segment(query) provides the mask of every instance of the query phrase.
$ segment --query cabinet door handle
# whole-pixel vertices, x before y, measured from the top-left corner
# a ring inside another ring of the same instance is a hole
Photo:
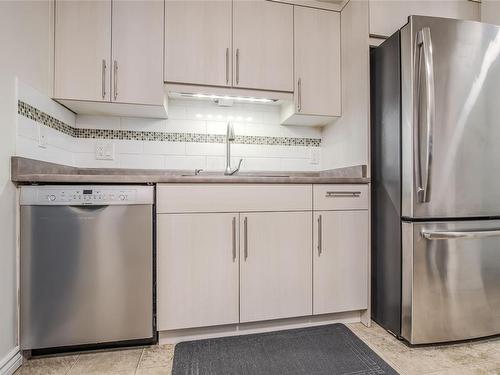
[[[229,84],[229,48],[226,48],[226,54],[225,58],[226,68],[226,84]]]
[[[246,216],[244,219],[244,259],[246,260],[248,257],[248,220]]]
[[[237,248],[236,241],[236,217],[233,217],[232,222],[232,251],[233,261],[237,260],[236,259],[236,246]]]
[[[114,100],[116,100],[118,95],[117,87],[118,83],[117,79],[118,71],[118,65],[116,60],[114,60],[114,89],[113,87],[114,93]]]
[[[318,255],[319,257],[322,253],[322,215],[319,215],[318,218]]]
[[[358,198],[361,196],[361,192],[357,191],[327,191],[325,197],[329,198],[342,197],[347,197]]]
[[[297,88],[298,94],[297,92],[298,100],[298,112],[301,112],[302,107],[301,92],[301,78],[299,78],[297,84]]]
[[[105,99],[106,93],[106,70],[107,68],[105,59],[103,59],[102,62],[101,70],[102,88],[102,99]]]
[[[236,83],[238,86],[239,82],[239,49],[240,48],[236,49]]]

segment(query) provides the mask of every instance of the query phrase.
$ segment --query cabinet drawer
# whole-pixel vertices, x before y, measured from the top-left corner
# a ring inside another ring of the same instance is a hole
[[[301,185],[265,184],[260,185],[250,184],[211,184],[194,183],[190,184],[161,184],[157,186],[157,213],[218,212],[287,211],[301,211],[312,210],[312,186],[307,184]]]
[[[369,204],[368,195],[369,192],[368,185],[345,185],[336,184],[334,185],[314,185],[313,189],[314,205],[313,203],[314,210],[345,210],[368,209]]]

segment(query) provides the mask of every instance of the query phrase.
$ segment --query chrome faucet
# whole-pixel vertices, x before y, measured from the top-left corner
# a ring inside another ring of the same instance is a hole
[[[226,145],[226,166],[224,174],[227,175],[232,175],[238,172],[241,166],[243,159],[240,159],[239,163],[237,168],[233,169],[231,167],[231,142],[235,140],[234,126],[230,120],[227,124]]]

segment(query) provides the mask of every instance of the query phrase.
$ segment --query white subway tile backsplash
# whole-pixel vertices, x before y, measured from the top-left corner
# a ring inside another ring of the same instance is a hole
[[[302,127],[287,127],[279,125],[279,107],[247,104],[236,104],[232,107],[219,107],[207,101],[172,100],[169,104],[169,120],[156,119],[77,115],[71,126],[76,127],[78,131],[65,130],[51,124],[39,125],[38,121],[43,121],[43,117],[30,116],[30,107],[23,107],[18,118],[18,153],[28,157],[84,167],[104,167],[190,169],[201,168],[211,171],[222,171],[225,166],[225,136],[228,119],[233,121],[237,140],[232,145],[232,165],[236,166],[240,158],[243,158],[242,171],[319,170],[319,164],[310,164],[310,145],[317,146],[321,137],[321,129]],[[95,160],[95,142],[113,142],[115,146],[115,160]],[[47,149],[38,148],[38,126],[42,127],[47,137]],[[55,102],[49,100],[57,109],[49,109],[54,112],[67,110]],[[35,101],[49,107],[43,100],[35,97]],[[27,100],[32,98],[26,94]]]
[[[207,156],[206,159],[206,170],[209,171],[223,171],[225,168],[225,157],[221,156]],[[231,158],[235,160],[235,161],[232,162],[232,165],[238,165],[234,163],[236,162],[236,158]]]
[[[151,141],[144,141],[143,145],[144,153],[150,154],[167,155],[184,155],[186,151],[186,144],[183,142],[173,142]]]
[[[61,121],[71,126],[75,126],[75,114],[55,101],[39,92],[30,86],[19,80],[18,83],[18,100],[28,103],[40,110]]]
[[[322,134],[322,128],[312,127],[289,126],[281,126],[282,130],[282,136],[287,137],[313,138],[316,138],[320,139]]]
[[[82,115],[77,115],[76,120],[76,128],[94,129],[120,130],[121,121],[120,117],[110,116],[104,116]]]
[[[38,126],[42,126],[36,122],[35,121],[23,116],[18,116],[17,127],[17,135],[20,136],[31,139],[36,140],[38,139]]]
[[[146,169],[163,169],[165,164],[165,157],[161,155],[132,154],[120,154],[120,168]]]
[[[207,134],[216,134],[225,135],[227,130],[227,121],[207,121],[206,124],[206,128]],[[235,132],[237,131],[236,127],[236,123],[235,125]]]
[[[201,143],[188,142],[186,145],[186,155],[211,156],[221,156],[225,155],[225,144],[217,143]]]
[[[281,165],[281,159],[277,158],[244,158],[241,168],[242,171],[278,171],[282,170]]]
[[[51,128],[41,125],[41,129],[42,129],[45,136],[45,144],[53,146],[59,149],[64,150],[70,153],[74,152],[73,144],[74,138]]]
[[[122,130],[143,131],[163,131],[163,132],[167,131],[167,121],[163,119],[134,118],[126,117],[121,117],[120,120],[121,128]]]
[[[16,156],[20,156],[54,163],[63,163],[71,166],[75,165],[73,154],[70,152],[48,144],[43,148],[38,146],[38,141],[28,138],[22,136],[18,136],[16,142]]]
[[[187,133],[195,133],[206,134],[206,122],[201,120],[171,119],[166,120],[166,132]]]
[[[96,139],[86,138],[77,138],[79,139],[74,139],[73,144],[73,151],[76,153],[94,153],[95,151],[95,145],[97,140]]]
[[[310,163],[309,159],[301,159],[287,158],[283,158],[281,167],[283,171],[298,171],[296,170],[305,171],[315,171],[319,170],[318,165],[314,165]]]
[[[108,141],[115,144],[115,153],[118,154],[141,154],[144,152],[143,141],[131,140],[114,140],[112,141]]]
[[[94,152],[90,153],[74,153],[75,161],[76,165],[80,167],[89,168],[119,168],[120,164],[119,159],[115,156],[115,160],[96,160]]]
[[[185,156],[165,156],[165,168],[170,169],[193,169],[191,170],[198,169],[206,169],[206,156],[189,156],[183,155]]]

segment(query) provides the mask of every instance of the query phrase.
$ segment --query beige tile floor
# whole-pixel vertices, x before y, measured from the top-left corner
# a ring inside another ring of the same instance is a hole
[[[466,375],[500,374],[500,339],[493,339],[445,346],[410,348],[396,339],[376,324],[368,328],[359,323],[347,325],[357,335],[398,372],[403,375]],[[33,359],[28,361],[17,371],[15,375],[61,375],[65,374],[74,375],[78,374],[93,375],[97,374],[114,375],[170,375],[174,349],[173,345],[164,345],[135,349],[110,351]]]

